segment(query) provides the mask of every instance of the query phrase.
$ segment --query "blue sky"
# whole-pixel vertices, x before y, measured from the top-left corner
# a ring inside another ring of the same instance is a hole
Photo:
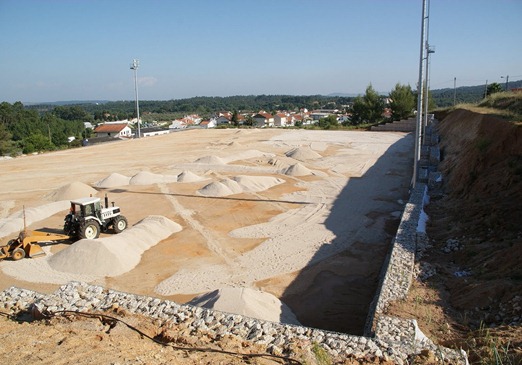
[[[370,82],[377,91],[389,92],[397,82],[415,87],[418,77],[422,0],[120,0],[0,0],[0,101],[36,102],[70,100],[134,100],[134,78],[129,66],[134,58],[141,60],[138,72],[140,100],[165,100],[201,96],[276,94],[308,95],[334,93],[363,93]],[[499,76],[509,75],[511,80],[522,79],[522,0],[431,0],[429,38],[436,51],[431,57],[430,80],[432,88],[452,88],[455,77],[459,86],[506,81]]]

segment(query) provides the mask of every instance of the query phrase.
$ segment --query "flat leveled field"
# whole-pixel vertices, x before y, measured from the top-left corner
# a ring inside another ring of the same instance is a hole
[[[82,274],[82,264],[77,265],[75,272],[57,272],[47,261],[59,252],[72,249],[71,243],[57,243],[43,248],[49,253],[45,257],[0,262],[0,291],[13,285],[49,294],[70,280],[81,280],[117,290],[169,299],[183,303],[200,294],[231,286],[259,289],[274,295],[290,307],[303,325],[357,334],[361,333],[369,304],[373,298],[383,261],[407,197],[412,172],[413,136],[402,133],[252,129],[185,130],[167,135],[112,143],[0,161],[0,244],[6,244],[23,226],[20,219],[23,206],[28,214],[28,229],[62,229],[69,200],[91,193],[103,198],[105,194],[120,207],[131,227],[149,216],[163,216],[180,225],[182,230],[151,244],[139,254],[137,264],[118,276]],[[122,245],[123,255],[100,257],[104,265],[125,264],[127,253]],[[116,236],[109,232],[101,235],[102,239]],[[97,263],[85,262],[87,268]]]

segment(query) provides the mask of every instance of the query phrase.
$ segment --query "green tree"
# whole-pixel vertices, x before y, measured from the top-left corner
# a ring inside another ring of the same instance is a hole
[[[237,127],[239,124],[238,113],[235,109],[232,115],[231,120],[231,121],[233,125]]]
[[[0,122],[0,156],[7,155],[13,152],[14,145],[11,139],[12,137],[11,133],[8,131],[4,124]]]
[[[317,125],[322,129],[328,129],[337,128],[339,124],[335,115],[330,115],[327,117],[322,118],[318,121]]]
[[[243,124],[243,125],[248,126],[253,126],[255,123],[255,121],[252,116],[248,115],[247,115]]]
[[[498,83],[497,84],[496,82],[489,85],[488,86],[486,92],[487,96],[489,96],[489,95],[503,91],[503,90],[502,86]]]
[[[373,88],[371,84],[366,88],[365,95],[356,97],[356,98],[352,107],[352,124],[371,123],[375,123],[381,121],[383,118],[382,113],[383,115],[384,104],[380,96]]]
[[[40,133],[35,133],[23,139],[21,142],[23,150],[23,153],[31,153],[39,151],[52,150],[54,149],[54,145],[50,142],[48,137]]]
[[[415,108],[415,96],[410,86],[397,83],[394,89],[390,92],[389,97],[391,100],[390,107],[392,111],[392,120],[399,120],[406,119],[412,115]]]
[[[53,109],[54,115],[61,119],[71,121],[93,122],[93,117],[88,113],[82,107],[78,106],[58,106]]]

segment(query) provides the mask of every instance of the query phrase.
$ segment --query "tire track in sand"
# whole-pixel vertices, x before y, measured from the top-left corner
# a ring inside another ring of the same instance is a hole
[[[160,190],[165,196],[171,204],[174,209],[183,219],[188,225],[203,236],[208,249],[216,255],[224,260],[226,264],[230,265],[232,264],[234,255],[227,251],[223,250],[219,240],[214,237],[211,231],[207,229],[194,218],[192,211],[183,207],[176,198],[176,197],[172,195],[166,184],[158,184]]]

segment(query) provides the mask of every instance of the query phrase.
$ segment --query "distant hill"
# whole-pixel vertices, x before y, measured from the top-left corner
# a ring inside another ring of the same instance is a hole
[[[280,110],[296,110],[300,108],[315,109],[327,105],[331,108],[339,108],[352,102],[354,98],[362,94],[334,92],[327,95],[243,95],[220,97],[209,97],[201,96],[183,99],[161,100],[140,100],[140,110],[144,113],[179,113],[183,114],[195,112],[202,114],[207,114],[222,110],[252,111],[265,110],[269,111]],[[135,104],[134,100],[122,101],[94,100],[72,100],[68,101],[45,102],[39,103],[23,103],[29,109],[35,109],[41,112],[52,110],[55,106],[74,105],[82,105],[86,111],[93,113],[108,110],[122,114],[130,114],[134,112]],[[474,86],[462,86],[455,89],[449,88],[429,90],[437,107],[445,107],[454,105],[454,97],[456,93],[456,103],[479,103],[484,97],[486,85],[478,85]],[[522,88],[522,80],[509,82],[507,89]],[[380,95],[386,96],[387,92],[379,92]]]
[[[50,105],[54,106],[73,105],[98,104],[104,104],[110,101],[106,100],[71,100],[70,101],[66,101],[44,102],[24,102],[23,104],[28,107],[38,105]]]
[[[358,93],[349,93],[333,92],[335,93],[331,93],[324,96],[329,97],[356,97],[362,94]]]

